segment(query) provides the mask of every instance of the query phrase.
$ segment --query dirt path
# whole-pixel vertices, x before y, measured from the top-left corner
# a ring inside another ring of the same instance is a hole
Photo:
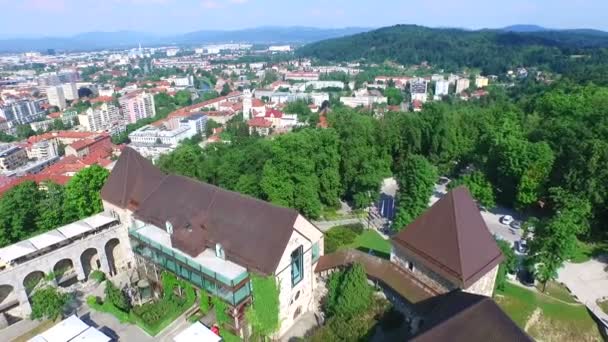
[[[542,310],[541,309],[537,307],[530,316],[528,320],[525,325],[524,331],[528,332],[531,327],[538,322],[542,314]]]

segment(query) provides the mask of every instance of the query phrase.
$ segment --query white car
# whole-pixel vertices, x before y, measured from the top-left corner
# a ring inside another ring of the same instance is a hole
[[[514,220],[512,216],[508,215],[505,215],[500,218],[500,222],[505,225],[510,225]]]

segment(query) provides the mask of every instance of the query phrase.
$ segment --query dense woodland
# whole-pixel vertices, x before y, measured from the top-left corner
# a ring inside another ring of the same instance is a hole
[[[605,112],[608,107],[608,88],[594,85],[583,86],[564,81],[548,86],[532,82],[506,90],[499,88],[491,89],[490,97],[477,101],[427,104],[422,112],[391,112],[378,119],[367,112],[335,106],[328,117],[330,129],[305,128],[270,140],[248,135],[245,124],[234,121],[228,126],[231,144],[213,144],[203,149],[195,144],[185,144],[172,153],[161,158],[159,164],[164,170],[181,174],[298,210],[310,218],[317,218],[325,208],[336,207],[340,200],[345,200],[356,208],[364,208],[377,199],[382,179],[393,175],[400,186],[394,230],[400,230],[425,210],[435,182],[439,175],[446,175],[467,186],[481,205],[491,208],[496,203],[517,209],[533,217],[529,222],[535,226],[535,234],[546,238],[536,240],[531,248],[549,253],[530,253],[563,261],[569,258],[577,247],[577,240],[589,240],[606,237],[608,188],[608,119]],[[557,268],[552,267],[544,274],[550,279]]]
[[[502,74],[508,70],[518,67],[535,66],[560,73],[570,78],[582,77],[586,80],[593,80],[597,83],[607,81],[608,71],[606,67],[608,60],[608,35],[585,31],[552,31],[520,33],[489,30],[471,31],[456,29],[436,29],[410,25],[397,25],[347,37],[332,39],[306,45],[297,51],[298,56],[316,58],[320,60],[337,62],[362,60],[373,63],[380,63],[390,60],[405,65],[419,64],[424,61],[450,72],[457,72],[466,67],[479,68],[485,74]]]

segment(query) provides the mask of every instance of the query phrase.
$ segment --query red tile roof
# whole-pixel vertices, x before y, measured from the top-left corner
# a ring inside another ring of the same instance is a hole
[[[48,117],[53,119],[60,118],[62,113],[60,112],[56,112],[48,114]]]
[[[269,128],[272,126],[272,123],[264,118],[262,117],[254,117],[247,122],[250,127]]]
[[[265,103],[259,99],[255,98],[253,99],[252,100],[252,107],[261,107],[265,106]]]
[[[109,96],[99,96],[101,97],[92,98],[88,101],[92,104],[97,103],[102,103],[111,102],[113,101],[113,97]]]
[[[267,118],[282,118],[284,114],[284,113],[278,110],[274,109],[266,109],[265,116]]]

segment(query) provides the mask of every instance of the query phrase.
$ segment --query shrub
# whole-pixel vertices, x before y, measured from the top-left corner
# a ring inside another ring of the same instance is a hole
[[[106,280],[106,276],[104,272],[100,270],[95,270],[90,273],[89,277],[94,280],[98,283],[100,283]]]
[[[200,295],[200,305],[199,303],[200,310],[203,314],[207,314],[209,312],[210,306],[210,299],[208,294],[205,290],[201,290]]]
[[[225,324],[230,322],[230,318],[227,312],[227,305],[218,297],[214,297],[213,296],[212,301],[214,308],[217,322],[221,325]]]
[[[367,277],[363,268],[360,264],[355,263],[345,271],[333,273],[328,282],[328,291],[327,300],[325,304],[325,310],[329,316],[333,316],[338,315],[347,318],[352,317],[367,310],[372,303],[373,295],[373,289],[367,284]]]
[[[64,307],[68,300],[68,295],[60,292],[55,288],[50,286],[38,290],[34,293],[31,299],[32,303],[31,308],[32,310],[31,315],[32,319],[37,319],[48,318],[53,320],[60,316]]]
[[[129,312],[131,307],[130,301],[127,295],[123,291],[119,289],[109,280],[106,280],[106,286],[105,291],[106,301],[109,301],[112,305],[121,310],[125,312]]]
[[[325,254],[332,253],[338,250],[342,246],[350,244],[354,242],[356,238],[362,231],[362,227],[359,223],[355,225],[350,225],[334,227],[326,232],[324,245],[325,247]]]

